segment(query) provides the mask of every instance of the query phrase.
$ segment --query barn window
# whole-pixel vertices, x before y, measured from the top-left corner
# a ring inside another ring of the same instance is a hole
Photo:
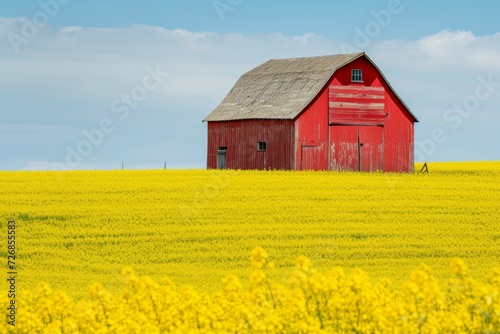
[[[267,143],[265,142],[258,142],[258,143],[257,147],[258,151],[266,151],[267,149]]]
[[[360,69],[353,69],[352,72],[352,82],[362,82],[362,70]]]

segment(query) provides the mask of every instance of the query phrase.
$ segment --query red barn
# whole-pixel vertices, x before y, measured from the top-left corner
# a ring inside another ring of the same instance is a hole
[[[207,168],[303,170],[365,171],[412,172],[414,167],[414,123],[419,121],[392,88],[379,69],[365,53],[271,60],[242,75],[218,107],[204,119],[208,124],[208,139]]]

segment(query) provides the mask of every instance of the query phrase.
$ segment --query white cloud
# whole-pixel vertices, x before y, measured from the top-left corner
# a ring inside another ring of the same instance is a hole
[[[464,50],[471,43],[475,41],[475,36],[469,31],[455,31],[443,30],[437,34],[423,38],[418,41],[418,45],[433,58],[449,58]]]
[[[50,162],[44,161],[28,161],[28,163],[19,169],[22,170],[35,171],[52,170],[52,167]]]
[[[180,136],[190,148],[188,155],[176,154],[175,166],[191,164],[205,165],[205,134],[184,136],[200,132],[200,122],[221,100],[240,75],[270,58],[293,57],[331,54],[340,52],[340,42],[313,34],[286,36],[282,34],[219,34],[211,32],[192,32],[181,29],[170,30],[154,26],[135,25],[127,28],[101,28],[67,27],[55,31],[48,29],[22,47],[18,56],[13,52],[7,39],[0,40],[0,71],[4,80],[0,80],[1,119],[8,118],[10,123],[23,124],[37,123],[73,126],[76,118],[82,129],[94,128],[103,117],[113,117],[118,130],[106,139],[114,144],[97,148],[95,152],[102,150],[139,149],[148,143],[138,142],[137,136],[147,137],[148,133],[159,131],[162,142],[177,143]],[[444,111],[473,93],[479,76],[491,76],[500,82],[500,34],[478,37],[467,31],[452,31],[446,30],[414,41],[372,41],[367,53],[379,66],[399,93],[422,122],[417,127],[417,136],[424,136],[436,126],[443,126],[442,115]],[[122,122],[110,111],[111,102],[142,83],[147,65],[153,68],[158,65],[170,74],[163,84],[149,94],[129,119]],[[60,141],[54,140],[46,144],[52,147],[46,158],[31,159],[32,152],[17,152],[18,158],[27,161],[18,168],[29,166],[27,162],[60,159],[66,145],[74,145],[65,134]],[[482,120],[499,122],[500,86],[492,97],[482,104],[479,112]],[[0,32],[4,35],[10,31],[19,32],[21,19],[0,18]],[[482,129],[463,127],[460,131],[467,136],[481,135]],[[99,165],[105,161],[90,156],[85,163]],[[491,154],[493,147],[482,148],[485,157],[500,158]],[[114,150],[102,155],[102,159],[113,159]],[[456,152],[452,159],[460,160],[460,153]],[[475,125],[472,117],[465,121]],[[499,141],[499,134],[491,134]],[[116,141],[118,135],[124,140]],[[443,159],[450,158],[444,153]]]

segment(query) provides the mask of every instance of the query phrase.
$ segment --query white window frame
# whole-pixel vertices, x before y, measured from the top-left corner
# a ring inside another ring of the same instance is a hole
[[[354,82],[363,82],[362,74],[362,70],[360,69],[352,69],[351,76],[351,81]]]

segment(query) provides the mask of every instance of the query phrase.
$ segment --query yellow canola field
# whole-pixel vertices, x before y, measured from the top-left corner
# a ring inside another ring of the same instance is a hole
[[[287,287],[267,279],[266,271],[274,266],[265,250],[257,246],[252,252],[250,259],[254,270],[249,278],[250,286],[248,291],[244,290],[238,278],[230,274],[224,279],[221,291],[211,294],[201,293],[187,285],[178,287],[166,277],[160,284],[148,277],[137,277],[131,268],[126,268],[121,272],[125,279],[125,286],[120,294],[112,294],[98,283],[92,285],[89,292],[89,300],[82,300],[76,303],[62,291],[53,293],[48,285],[42,283],[32,292],[23,292],[17,301],[19,315],[14,327],[3,322],[0,326],[1,333],[152,333],[346,333],[500,333],[500,268],[492,269],[486,282],[482,283],[468,277],[466,264],[460,259],[454,259],[451,263],[450,277],[445,285],[440,285],[430,272],[430,268],[423,264],[413,271],[400,290],[393,291],[385,278],[373,285],[365,273],[356,268],[348,277],[341,268],[337,267],[325,274],[319,273],[305,256],[299,256]],[[10,303],[4,294],[0,299],[0,305],[5,311]]]
[[[266,272],[272,283],[285,284],[294,269],[294,258],[305,255],[321,273],[342,266],[348,275],[356,268],[362,269],[374,284],[381,278],[388,277],[394,288],[399,289],[412,271],[422,263],[428,265],[439,282],[446,282],[451,258],[462,258],[468,266],[470,278],[485,282],[491,268],[500,266],[500,162],[479,163],[429,163],[430,174],[407,174],[265,171],[197,170],[26,172],[0,172],[1,236],[7,236],[7,220],[15,219],[17,228],[17,290],[34,292],[40,282],[47,282],[55,290],[62,290],[75,300],[88,297],[89,286],[94,282],[101,282],[105,289],[116,296],[121,290],[124,278],[119,274],[124,267],[131,267],[141,276],[148,276],[158,282],[166,276],[178,285],[189,284],[199,293],[221,291],[223,278],[230,274],[239,278],[244,289],[250,288],[248,254],[255,246],[261,246],[275,258],[275,268]],[[2,262],[6,263],[7,249],[4,242],[1,246]]]

